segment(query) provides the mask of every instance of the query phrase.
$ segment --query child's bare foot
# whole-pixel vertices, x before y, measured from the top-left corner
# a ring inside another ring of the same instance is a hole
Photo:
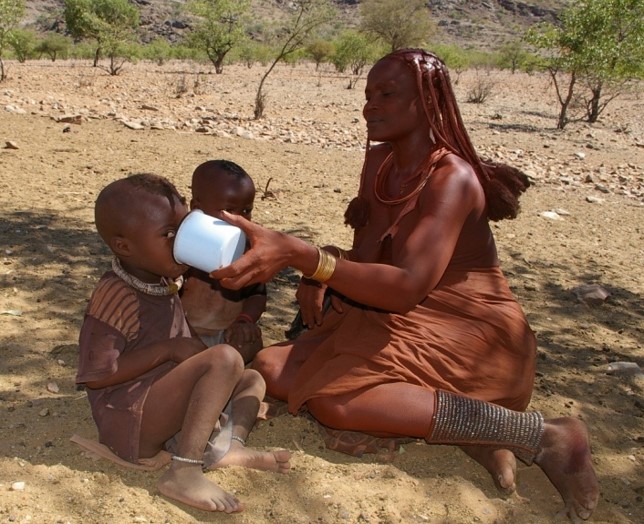
[[[229,466],[240,466],[254,469],[284,473],[289,471],[291,466],[289,461],[291,456],[290,452],[286,450],[279,450],[271,452],[264,452],[249,448],[244,447],[241,443],[233,440],[229,450],[220,461],[212,465],[209,469],[214,469]]]
[[[243,507],[238,499],[231,494],[224,491],[205,477],[200,466],[191,464],[181,464],[173,463],[169,469],[158,481],[158,489],[163,495],[191,506],[208,511],[219,511],[230,513],[242,511]]]
[[[592,464],[589,439],[586,427],[582,422],[574,418],[561,418],[546,421],[540,449],[534,461],[539,465],[562,496],[565,506],[561,513],[565,513],[573,523],[578,523],[589,518],[596,507],[599,495],[599,485]]]
[[[513,453],[506,449],[496,449],[488,447],[471,445],[473,446],[460,446],[465,453],[484,467],[490,474],[498,490],[505,495],[509,495],[515,492],[516,488],[516,459]]]

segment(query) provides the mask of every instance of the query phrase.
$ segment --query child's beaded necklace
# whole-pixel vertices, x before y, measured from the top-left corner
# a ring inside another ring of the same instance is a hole
[[[155,296],[167,296],[178,293],[183,284],[183,276],[178,277],[176,280],[169,280],[162,276],[160,284],[148,283],[144,282],[130,274],[123,268],[117,256],[112,259],[112,269],[116,275],[133,288],[145,294]]]

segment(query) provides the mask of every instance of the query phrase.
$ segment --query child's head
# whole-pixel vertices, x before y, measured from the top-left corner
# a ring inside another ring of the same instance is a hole
[[[192,198],[190,203],[191,209],[200,209],[208,215],[213,215],[218,211],[224,210],[230,213],[240,215],[249,220],[251,219],[255,196],[255,187],[253,181],[243,168],[231,161],[225,160],[211,160],[203,163],[196,168],[192,177]]]
[[[187,213],[186,199],[180,195],[173,184],[163,177],[147,173],[142,173],[114,181],[105,187],[98,196],[95,205],[95,222],[99,234],[127,271],[143,281],[154,281],[161,277],[175,278],[184,273],[186,266],[175,263],[172,253],[175,233],[181,221]]]

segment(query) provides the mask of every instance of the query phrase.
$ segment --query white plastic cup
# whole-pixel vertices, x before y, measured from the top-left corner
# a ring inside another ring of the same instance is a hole
[[[230,264],[241,256],[245,250],[246,238],[242,230],[224,221],[205,214],[200,209],[195,209],[186,215],[178,228],[174,242],[173,254],[176,261],[181,264],[186,264],[209,273],[215,270]]]

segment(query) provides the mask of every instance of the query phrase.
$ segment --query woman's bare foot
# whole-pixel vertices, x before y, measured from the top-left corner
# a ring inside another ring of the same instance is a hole
[[[229,450],[221,460],[209,467],[209,469],[214,469],[229,466],[240,466],[254,469],[284,473],[289,471],[291,466],[289,461],[291,456],[290,452],[286,450],[279,450],[271,452],[265,452],[245,447],[240,443],[233,439]]]
[[[477,446],[472,445],[470,446],[460,446],[465,453],[484,467],[490,474],[498,490],[505,495],[510,495],[516,491],[516,459],[513,453],[506,449],[494,449],[489,447]]]
[[[565,506],[561,513],[565,513],[573,523],[578,523],[589,518],[597,504],[599,496],[599,485],[592,464],[589,439],[587,429],[584,423],[574,418],[559,418],[546,421],[540,448],[534,461],[541,467],[564,500]]]
[[[224,491],[205,477],[199,465],[174,463],[170,467],[158,481],[158,489],[163,495],[191,506],[208,511],[221,511],[227,513],[232,513],[242,511],[243,507],[238,499],[231,494]]]

